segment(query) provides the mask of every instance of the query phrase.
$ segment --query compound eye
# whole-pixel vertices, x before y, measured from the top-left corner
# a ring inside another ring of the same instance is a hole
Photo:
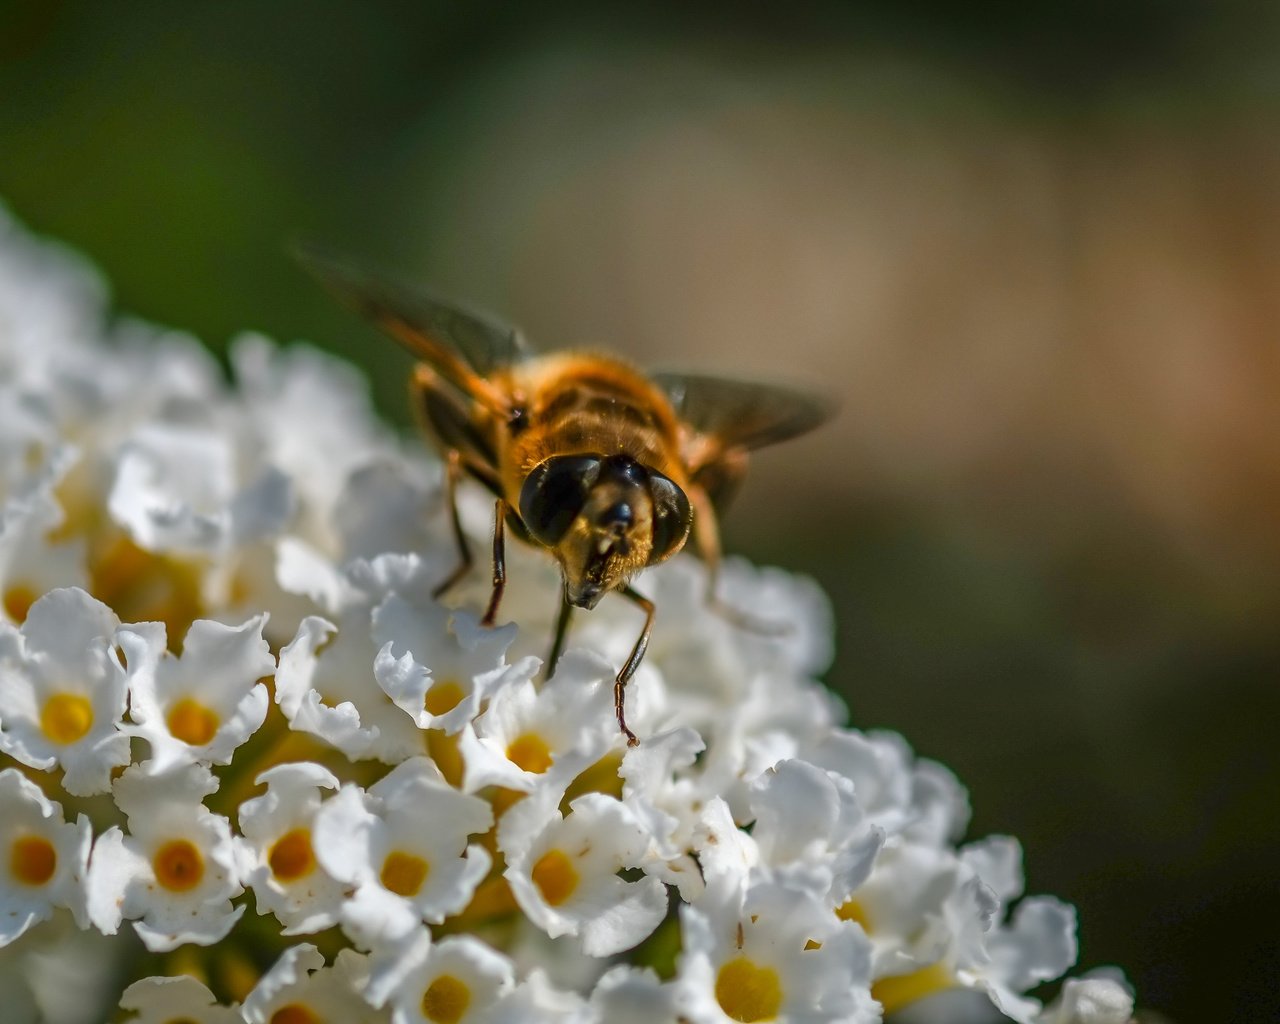
[[[587,497],[599,474],[600,457],[587,455],[554,456],[536,467],[522,485],[519,501],[520,516],[531,535],[542,544],[552,548],[559,542],[582,509]]]
[[[683,490],[667,477],[655,471],[650,471],[649,488],[653,506],[653,543],[648,562],[654,564],[663,560],[678,551],[687,538],[692,522],[692,513],[688,499]]]

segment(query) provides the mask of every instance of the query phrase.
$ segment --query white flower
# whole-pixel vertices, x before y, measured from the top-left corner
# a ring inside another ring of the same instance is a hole
[[[599,1019],[610,1024],[676,1024],[678,1014],[674,987],[662,983],[653,971],[620,965],[611,969],[601,977],[592,991],[590,1002]]]
[[[1097,976],[1088,976],[1077,979],[1067,979],[1064,983],[1059,998],[1036,1019],[1036,1024],[1129,1024],[1134,1011],[1133,996],[1121,977],[1110,977],[1099,972]]]
[[[234,627],[208,620],[195,621],[186,634],[181,657],[155,655],[163,643],[141,627],[121,629],[116,637],[127,658],[131,719],[137,724],[128,731],[148,741],[152,753],[146,768],[156,773],[189,763],[229,764],[235,750],[261,726],[268,708],[267,689],[258,679],[273,673],[276,663],[262,634],[266,616],[260,615]]]
[[[89,913],[94,925],[107,934],[115,934],[122,919],[134,920],[134,928],[150,951],[167,951],[187,942],[208,945],[224,937],[245,910],[244,905],[233,909],[230,900],[243,891],[237,875],[231,829],[226,819],[207,810],[200,801],[218,788],[208,768],[192,765],[159,775],[146,774],[137,766],[128,769],[114,784],[115,800],[128,819],[129,836],[115,826],[99,837],[94,846],[88,876]]]
[[[175,1021],[189,1022],[193,1024],[242,1024],[243,1020],[237,1008],[220,1006],[211,991],[195,978],[183,975],[169,977],[161,976],[144,978],[128,986],[120,998],[120,1008],[136,1011],[137,1015],[128,1017],[127,1024],[168,1024]]]
[[[418,1024],[423,1021],[439,1024],[489,1024],[493,1019],[493,1008],[514,985],[514,968],[510,960],[471,936],[451,936],[433,944],[425,932],[420,932],[390,956],[375,957],[365,997],[378,1007],[392,1001],[392,1024]]]
[[[53,590],[35,602],[20,630],[0,622],[0,751],[31,767],[46,770],[59,765],[64,771],[63,785],[72,795],[86,795],[107,790],[112,769],[129,763],[129,740],[120,729],[126,698],[125,672],[111,646],[119,622],[112,610],[79,589]]]
[[[650,837],[653,858],[645,870],[667,883],[678,886],[683,899],[693,900],[701,893],[703,877],[690,852],[695,848],[695,836],[704,806],[715,796],[702,779],[688,772],[705,748],[702,738],[695,731],[685,728],[653,736],[638,746],[627,749],[618,773],[624,781],[622,797]]]
[[[299,944],[285,950],[245,999],[241,1011],[247,1024],[276,1024],[280,1022],[340,1021],[344,1024],[378,1024],[387,1020],[387,1015],[369,1006],[360,995],[368,979],[366,958],[350,950],[342,950],[331,967],[327,967],[317,948],[310,944]]]
[[[293,641],[281,651],[276,677],[276,700],[294,730],[310,733],[335,746],[350,758],[376,758],[393,764],[423,751],[423,736],[411,717],[389,699],[374,679],[375,649],[369,635],[368,610],[358,606],[344,616],[340,627],[316,615],[303,620]]]
[[[552,802],[558,801],[566,786],[584,769],[601,758],[610,747],[622,745],[612,708],[613,669],[599,656],[573,649],[562,657],[555,676],[538,688],[531,678],[537,662],[526,658],[492,697],[486,710],[462,731],[460,747],[465,764],[464,788],[472,793],[490,784],[522,792],[548,787],[558,790]]]
[[[812,894],[764,882],[750,887],[732,884],[710,884],[702,900],[681,910],[684,941],[675,986],[675,998],[682,1017],[695,1024],[731,1024],[736,1021],[776,1020],[785,1024],[837,1021],[847,1024],[876,1024],[880,1019],[879,1007],[870,996],[870,948],[858,925],[837,920]]]
[[[534,970],[512,991],[493,1007],[490,1016],[490,1024],[595,1024],[594,1016],[586,1002],[577,994],[559,989],[550,982],[542,971]]]
[[[508,864],[505,874],[516,900],[532,921],[552,936],[579,935],[584,950],[589,956],[608,956],[636,945],[656,928],[667,912],[667,896],[664,884],[652,876],[625,882],[617,872],[644,864],[650,855],[649,837],[626,804],[596,792],[575,799],[564,818],[556,809],[544,816],[516,814],[535,804],[531,799],[509,811],[505,820],[513,822],[499,837]]]
[[[475,717],[485,700],[510,678],[531,676],[538,666],[535,659],[524,659],[519,666],[508,666],[504,656],[517,631],[513,623],[494,629],[480,626],[478,617],[465,611],[452,612],[433,600],[412,602],[397,593],[389,594],[372,612],[372,638],[379,649],[374,664],[374,675],[387,696],[422,729],[435,728],[454,735]]]
[[[89,926],[84,886],[92,836],[88,818],[81,814],[74,824],[65,822],[61,806],[45,797],[39,788],[15,769],[0,770],[0,861],[5,867],[0,876],[0,947],[14,941],[35,924],[51,917],[55,906],[70,909],[81,928]]]
[[[201,423],[157,422],[143,426],[120,448],[107,508],[114,519],[128,530],[133,540],[145,550],[186,553],[223,554],[236,546],[277,534],[287,522],[292,506],[289,479],[273,467],[261,468],[253,479],[241,480],[246,467],[239,464],[233,440]]]
[[[259,775],[255,781],[267,784],[267,792],[240,805],[239,822],[245,839],[240,843],[242,880],[255,891],[258,913],[273,913],[285,927],[282,934],[289,935],[317,932],[336,924],[347,886],[328,875],[316,858],[314,844],[314,819],[321,805],[321,789],[336,790],[340,780],[320,765],[305,762],[281,764]]]
[[[42,481],[28,493],[12,497],[0,504],[0,620],[20,625],[39,596],[59,587],[87,585],[83,545],[77,541],[55,542],[49,537],[65,519],[52,493],[53,478]],[[56,476],[59,470],[53,470],[49,476]]]
[[[414,758],[402,763],[366,792],[351,784],[323,804],[314,821],[315,856],[330,875],[357,890],[343,908],[343,925],[362,945],[371,946],[402,940],[423,921],[437,923],[463,909],[490,868],[490,855],[479,845],[467,845],[470,834],[487,832],[493,821],[489,804],[451,788],[427,758]]]
[[[883,831],[867,823],[857,800],[854,785],[841,776],[823,771],[802,761],[790,760],[781,762],[752,786],[751,806],[756,818],[751,837],[759,848],[761,861],[771,867],[780,881],[812,889],[821,897],[830,896],[836,905],[841,903],[867,878],[884,839]]]

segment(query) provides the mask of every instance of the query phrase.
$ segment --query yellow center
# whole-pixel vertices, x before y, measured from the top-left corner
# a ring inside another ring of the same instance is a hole
[[[425,694],[424,703],[424,709],[433,716],[441,716],[454,709],[464,697],[465,693],[460,684],[452,680],[444,680],[435,683]]]
[[[561,802],[560,809],[563,816],[570,814],[569,805],[578,797],[589,792],[601,792],[621,799],[622,795],[623,781],[619,774],[622,757],[620,752],[611,752],[586,769],[569,786]]]
[[[781,1006],[782,992],[777,972],[772,968],[759,966],[743,955],[720,966],[715,987],[716,999],[725,1013],[734,1020],[744,1024],[775,1019]]]
[[[401,896],[410,897],[417,894],[430,871],[430,866],[427,861],[418,856],[393,850],[385,859],[380,875],[381,882],[385,888]]]
[[[536,733],[524,733],[511,742],[506,751],[508,759],[524,771],[536,774],[544,773],[551,765],[552,761],[550,749],[546,742]]]
[[[843,921],[852,921],[857,923],[863,928],[864,932],[870,933],[871,925],[865,908],[855,900],[851,898],[836,909],[836,916]]]
[[[422,1014],[434,1024],[458,1024],[466,1012],[471,1002],[471,991],[462,980],[452,975],[446,974],[436,978],[424,993],[421,1006]]]
[[[269,1019],[269,1024],[322,1024],[322,1019],[305,1006],[298,1003],[291,1003],[276,1010]]]
[[[902,1007],[954,986],[954,979],[950,972],[939,962],[917,971],[904,975],[882,978],[871,985],[871,996],[881,1003],[886,1015]]]
[[[24,622],[31,607],[36,600],[38,596],[34,589],[28,585],[16,581],[4,590],[0,598],[4,611],[11,621],[20,624]]]
[[[92,705],[86,697],[76,694],[60,693],[48,698],[41,712],[41,727],[47,738],[56,743],[65,745],[76,742],[89,732],[94,720]]]
[[[10,854],[10,871],[12,876],[21,883],[30,886],[42,886],[52,878],[57,866],[57,854],[52,844],[42,836],[25,836],[14,842]]]
[[[191,698],[183,698],[176,703],[169,712],[167,723],[170,733],[178,739],[192,746],[202,746],[209,743],[214,736],[220,723],[215,713]]]
[[[580,880],[580,876],[569,856],[559,849],[552,849],[542,856],[534,865],[531,872],[532,880],[549,906],[560,906],[570,898],[576,889]]]
[[[190,625],[203,614],[204,606],[203,596],[204,566],[196,560],[182,560],[144,551],[122,534],[95,544],[89,557],[90,593],[110,606],[122,620],[127,622],[164,621],[169,648],[176,652]]]
[[[166,843],[157,850],[153,858],[153,866],[157,881],[162,887],[175,892],[183,892],[191,890],[199,884],[203,876],[204,868],[203,858],[198,848],[188,840],[178,839]]]
[[[315,863],[309,830],[300,828],[287,832],[272,845],[268,855],[268,862],[274,876],[284,882],[291,882],[307,876],[315,868]]]

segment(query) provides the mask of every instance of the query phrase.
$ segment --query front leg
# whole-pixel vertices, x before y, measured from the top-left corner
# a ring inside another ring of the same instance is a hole
[[[558,617],[551,649],[547,660],[545,678],[550,679],[554,674],[566,641],[574,607],[568,600],[562,590],[560,611]]]
[[[629,746],[636,746],[639,742],[634,732],[627,726],[625,718],[625,687],[637,670],[646,652],[650,637],[655,614],[655,604],[628,585],[620,590],[621,595],[627,598],[640,607],[645,613],[645,621],[641,632],[627,660],[615,680],[614,692],[616,717],[621,731],[626,737]]]
[[[506,579],[505,566],[505,523],[508,507],[504,499],[498,498],[495,504],[495,516],[492,553],[492,590],[489,602],[481,622],[483,626],[490,627],[494,625],[497,613],[505,588]]]
[[[432,597],[438,600],[442,597],[466,576],[472,565],[472,557],[459,512],[457,500],[457,488],[462,472],[461,453],[456,449],[451,449],[446,453],[445,474],[445,494],[449,509],[453,535],[459,556],[458,564],[448,577],[433,589]]]

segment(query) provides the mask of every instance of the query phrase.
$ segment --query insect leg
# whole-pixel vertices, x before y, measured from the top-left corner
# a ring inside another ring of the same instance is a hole
[[[556,625],[552,647],[546,665],[546,678],[550,678],[554,673],[564,646],[567,636],[574,606],[573,606],[562,593],[561,607]]]
[[[492,592],[486,611],[480,623],[485,626],[493,626],[506,583],[505,562],[505,523],[507,511],[507,504],[501,497],[495,501],[495,516],[492,555]]]
[[[439,599],[452,588],[467,574],[473,563],[471,552],[461,522],[457,500],[457,486],[462,472],[461,453],[456,449],[451,449],[446,453],[445,474],[445,485],[446,499],[449,505],[453,533],[460,558],[460,562],[445,580],[434,588],[432,592],[433,598]]]
[[[790,632],[791,624],[784,622],[757,618],[721,600],[717,593],[721,554],[721,547],[715,508],[705,489],[697,485],[690,485],[687,495],[694,510],[694,534],[699,554],[707,568],[707,582],[706,603],[711,611],[739,629],[767,636],[782,636]]]
[[[620,729],[626,737],[629,746],[636,746],[639,742],[635,734],[626,725],[624,709],[626,686],[640,665],[648,646],[655,614],[655,604],[628,585],[618,591],[624,596],[640,607],[645,613],[645,622],[641,632],[627,660],[615,680],[614,693],[616,714]]]

